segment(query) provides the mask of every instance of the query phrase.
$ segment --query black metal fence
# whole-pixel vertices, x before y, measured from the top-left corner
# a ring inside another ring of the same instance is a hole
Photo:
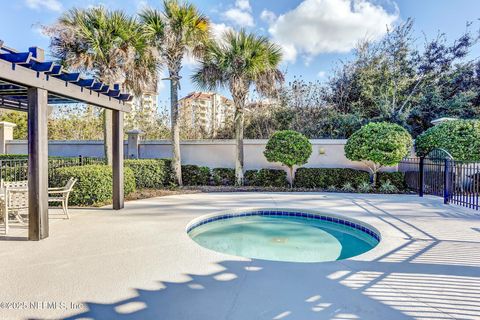
[[[28,179],[28,159],[25,157],[15,159],[0,159],[0,178],[5,181],[20,181]],[[48,163],[48,169],[49,181],[54,176],[57,169],[66,167],[99,164],[104,164],[105,162],[104,158],[86,157],[78,156],[80,157],[62,158],[49,158]]]
[[[421,196],[425,194],[439,196],[443,197],[445,205],[449,203],[460,205],[477,210],[479,210],[480,180],[480,162],[474,162],[453,160],[449,158],[426,157],[424,158],[405,158],[399,165],[399,171],[404,173],[407,186]]]

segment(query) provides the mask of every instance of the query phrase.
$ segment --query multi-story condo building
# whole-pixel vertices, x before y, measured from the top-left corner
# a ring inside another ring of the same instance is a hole
[[[179,117],[181,122],[186,125],[191,127],[196,130],[200,130],[206,133],[211,137],[215,136],[218,130],[224,127],[228,121],[233,121],[234,108],[233,101],[219,94],[210,92],[193,92],[179,100]]]

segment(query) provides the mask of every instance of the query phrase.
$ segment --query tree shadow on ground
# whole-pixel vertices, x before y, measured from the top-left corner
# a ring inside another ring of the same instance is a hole
[[[162,290],[136,290],[138,296],[108,304],[84,302],[88,310],[71,316],[66,320],[81,319],[196,319],[204,320],[229,319],[297,319],[301,320],[326,319],[344,320],[351,319],[383,320],[422,319],[477,319],[480,312],[480,294],[478,290],[480,283],[479,261],[466,261],[466,256],[456,265],[449,263],[453,250],[435,250],[436,246],[442,245],[442,241],[420,241],[412,240],[374,261],[362,261],[350,260],[322,263],[290,263],[255,260],[249,262],[225,261],[217,263],[222,267],[222,271],[201,275],[188,273],[189,281],[175,283],[161,281]]]

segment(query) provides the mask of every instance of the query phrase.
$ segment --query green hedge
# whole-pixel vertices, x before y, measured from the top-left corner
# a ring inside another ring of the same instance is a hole
[[[182,180],[184,185],[189,186],[205,185],[209,185],[210,181],[210,170],[208,167],[193,165],[182,165]]]
[[[326,189],[332,186],[340,188],[349,182],[354,188],[358,187],[361,183],[370,181],[370,176],[368,172],[364,171],[347,168],[299,168],[296,172],[294,186],[301,188],[317,188]]]
[[[193,165],[182,165],[182,180],[184,186],[210,185],[210,170],[208,167]],[[164,186],[174,186],[175,184],[174,174],[171,167],[171,159],[158,159],[164,162],[165,174]]]
[[[69,204],[74,205],[84,205],[88,206],[95,205],[100,205],[110,201],[112,197],[112,170],[111,166],[105,165],[88,165],[84,166],[75,166],[56,169],[56,174],[51,182],[51,186],[63,186],[72,176],[78,180],[70,195]],[[135,191],[135,178],[133,172],[130,168],[126,167],[124,171],[124,193],[128,194]]]
[[[5,160],[22,159],[28,159],[28,154],[3,154],[1,155],[0,156],[0,160]]]
[[[11,160],[24,159],[28,159],[28,154],[1,154],[0,156],[0,160]],[[72,159],[77,159],[80,157],[72,156],[74,157],[56,156],[50,156],[47,158],[52,159],[63,159],[67,160]]]
[[[130,160],[125,160],[125,166],[131,169],[135,177],[136,185],[137,188],[161,188],[169,185],[169,181],[171,173],[170,162],[163,159],[132,159]]]
[[[246,170],[244,178],[245,176],[246,185],[250,186],[273,187],[284,187],[288,186],[287,174],[284,170],[272,169],[262,169],[258,170]]]
[[[230,186],[235,185],[235,169],[229,168],[213,168],[211,172],[213,184],[217,186]]]
[[[395,186],[398,190],[403,191],[407,189],[407,187],[405,179],[405,174],[402,172],[379,172],[377,177],[379,185],[381,186],[382,184],[388,180],[392,183],[391,184]]]
[[[0,177],[5,181],[10,181],[27,180],[28,178],[28,167],[27,162],[21,162],[19,163],[15,163],[15,165],[14,166],[10,166],[2,165],[2,167],[0,167]]]

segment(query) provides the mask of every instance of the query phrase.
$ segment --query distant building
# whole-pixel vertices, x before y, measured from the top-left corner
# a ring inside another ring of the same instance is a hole
[[[233,120],[234,108],[233,101],[223,96],[216,93],[206,92],[193,92],[179,100],[179,116],[181,123],[185,124],[191,127],[202,131],[208,134],[212,137],[215,136],[218,130],[224,127],[229,120]]]
[[[158,95],[154,92],[148,92],[136,97],[130,102],[131,108],[131,112],[127,117],[133,118],[137,121],[144,122],[148,120],[154,121],[156,119],[156,115],[158,111],[158,106],[157,101]]]

